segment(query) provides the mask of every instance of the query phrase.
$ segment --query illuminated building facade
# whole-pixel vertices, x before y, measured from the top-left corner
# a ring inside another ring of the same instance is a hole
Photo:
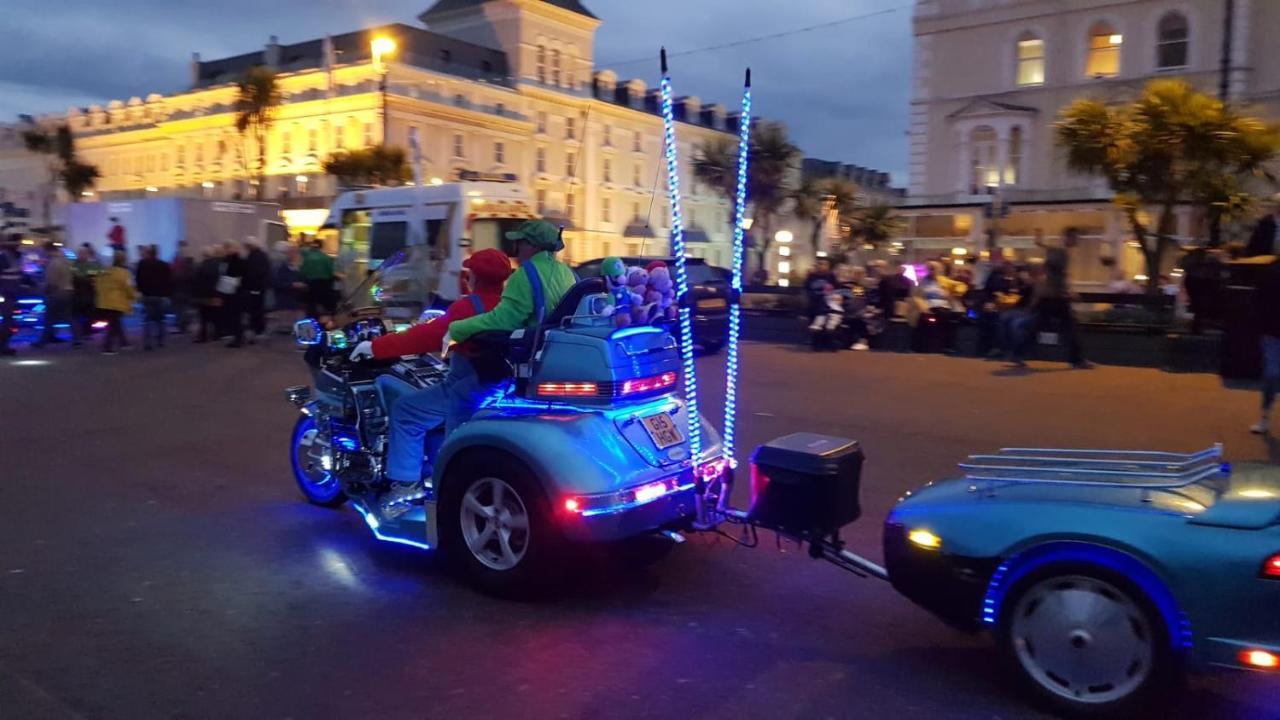
[[[275,68],[285,101],[276,111],[266,149],[265,199],[281,203],[294,230],[314,230],[338,187],[321,165],[332,152],[384,143],[409,150],[411,130],[418,131],[423,179],[451,180],[466,172],[511,176],[525,187],[544,215],[567,224],[568,258],[578,261],[609,254],[666,253],[669,219],[661,161],[663,133],[656,87],[594,67],[594,35],[601,22],[576,0],[439,0],[419,17],[425,28],[399,23],[291,45],[272,41],[259,51],[217,60],[192,59],[192,88],[172,95],[153,94],[35,119],[48,127],[65,121],[74,131],[80,156],[103,171],[93,199],[138,198],[151,194],[250,199],[256,195],[258,152],[235,128],[236,81],[253,65]],[[694,180],[690,164],[698,144],[716,136],[735,138],[739,118],[694,96],[682,96],[675,103],[689,252],[723,265],[730,260],[730,202]],[[9,199],[38,210],[44,162],[21,149],[21,124],[0,127],[0,185]],[[395,51],[375,60],[370,45],[379,36],[394,41]],[[651,75],[658,75],[656,51]]]

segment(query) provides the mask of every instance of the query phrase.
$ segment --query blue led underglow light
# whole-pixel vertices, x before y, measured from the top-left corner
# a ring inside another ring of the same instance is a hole
[[[733,236],[733,253],[728,344],[727,349],[726,384],[723,454],[732,467],[736,466],[735,447],[735,433],[737,402],[737,383],[739,371],[739,344],[741,328],[741,299],[745,243],[744,225],[747,196],[747,183],[751,119],[751,71],[747,69],[739,125],[739,144],[738,169]]]
[[[353,505],[361,515],[370,529],[375,538],[383,542],[405,545],[424,550],[432,550],[433,548],[427,543],[404,538],[386,535],[381,532],[381,523],[373,513],[357,504],[353,503]]]
[[[680,301],[679,316],[682,364],[689,421],[688,428],[691,459],[695,466],[701,462],[701,427],[697,399],[696,371],[693,352],[692,311],[688,305],[689,289],[684,231],[680,206],[680,192],[677,150],[673,112],[672,85],[668,69],[665,48],[661,53],[661,93],[668,189],[671,208],[671,237],[672,251],[675,261],[675,292]]]

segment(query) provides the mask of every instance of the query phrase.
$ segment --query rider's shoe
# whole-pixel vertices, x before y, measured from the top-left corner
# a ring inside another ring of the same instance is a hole
[[[427,496],[425,484],[421,482],[402,482],[392,481],[390,489],[381,497],[381,504],[384,514],[390,517],[398,516],[409,509],[414,503],[423,499]]]

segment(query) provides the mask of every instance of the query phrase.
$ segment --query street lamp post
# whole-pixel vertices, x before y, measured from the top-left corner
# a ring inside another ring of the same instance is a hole
[[[392,38],[385,36],[375,36],[371,42],[371,55],[375,71],[379,73],[379,90],[381,106],[381,123],[382,127],[381,142],[385,147],[387,143],[389,132],[389,123],[387,101],[387,85],[388,67],[385,60],[395,53],[397,45]]]

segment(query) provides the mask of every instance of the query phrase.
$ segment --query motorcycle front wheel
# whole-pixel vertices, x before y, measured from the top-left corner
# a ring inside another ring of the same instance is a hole
[[[333,508],[341,506],[347,499],[337,478],[330,472],[322,467],[318,458],[313,456],[310,451],[318,436],[318,429],[314,418],[308,415],[300,415],[295,425],[290,445],[291,464],[296,482],[300,490],[309,502],[316,505]]]

